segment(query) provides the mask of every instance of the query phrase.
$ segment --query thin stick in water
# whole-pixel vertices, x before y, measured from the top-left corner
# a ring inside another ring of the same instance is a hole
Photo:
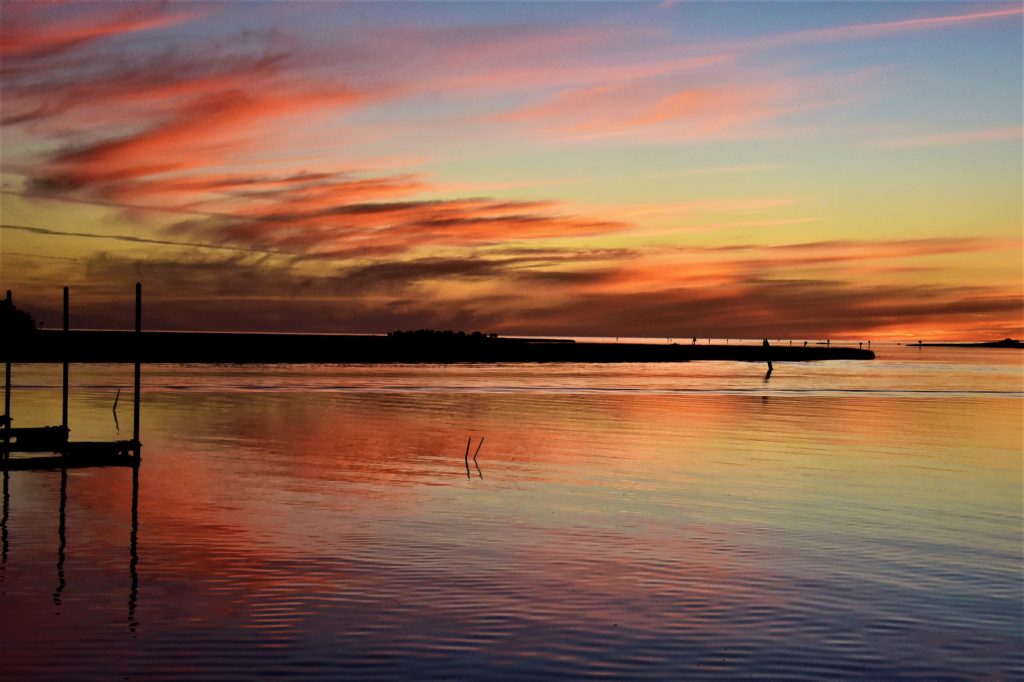
[[[474,465],[478,472],[479,476],[481,480],[483,479],[482,470],[481,470],[477,461],[477,457],[485,437],[481,437],[481,440],[476,449],[474,453]]]

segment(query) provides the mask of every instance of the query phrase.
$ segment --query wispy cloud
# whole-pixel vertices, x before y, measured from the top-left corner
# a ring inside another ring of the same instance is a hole
[[[753,39],[743,44],[748,48],[763,48],[787,45],[864,40],[899,34],[948,28],[988,21],[1010,19],[1024,15],[1024,8],[1017,5],[1000,9],[954,14],[933,15],[893,21],[861,23],[796,31],[776,34]],[[942,5],[921,5],[929,8]]]
[[[774,130],[768,125],[798,113],[835,106],[868,95],[865,87],[874,73],[864,71],[814,76],[792,76],[772,71],[749,70],[717,73],[716,78],[680,79],[654,78],[566,90],[546,100],[495,117],[495,121],[525,124],[542,134],[571,138],[606,136],[626,136],[638,139],[666,141],[702,141],[750,136],[771,136]]]
[[[298,251],[309,257],[343,258],[375,253],[400,253],[431,245],[474,245],[501,241],[601,234],[623,229],[622,222],[568,214],[554,202],[493,200],[486,197],[438,200],[420,198],[434,188],[422,177],[407,175],[370,177],[342,169],[262,175],[221,170],[277,143],[290,115],[308,117],[317,112],[343,112],[392,95],[403,88],[368,91],[349,85],[348,72],[309,75],[307,63],[283,39],[274,38],[251,47],[231,40],[196,54],[173,54],[131,65],[129,60],[105,58],[99,68],[83,71],[72,61],[26,59],[20,76],[10,80],[4,91],[16,112],[7,124],[56,128],[70,113],[80,122],[84,112],[96,112],[89,128],[75,133],[70,144],[28,165],[28,194],[73,196],[126,207],[144,205],[196,213],[198,217],[174,224],[167,240],[264,251]],[[453,33],[456,46],[473,46],[482,59],[504,60],[508,55],[559,52],[596,39],[593,31],[520,32],[483,39],[479,33]],[[56,77],[42,87],[39,73],[62,74],[65,66],[76,78]],[[447,47],[433,62],[445,63],[454,53]],[[129,34],[137,29],[132,23],[121,28]]]
[[[227,220],[218,218],[184,221],[171,228],[172,234],[189,235],[205,242],[261,249],[301,251],[310,257],[329,258],[348,258],[413,251],[426,246],[468,246],[508,241],[605,234],[626,229],[626,223],[559,213],[551,202],[514,202],[485,199],[433,200],[357,203],[338,203],[310,210],[290,204],[287,197],[264,209],[250,211],[249,215]]]
[[[91,4],[66,9],[14,4],[4,8],[2,84],[6,171],[25,178],[19,203],[53,196],[115,209],[140,228],[137,237],[96,226],[74,231],[25,224],[5,227],[38,243],[79,238],[139,247],[136,259],[85,253],[79,261],[61,262],[61,275],[83,263],[97,302],[113,285],[142,276],[163,292],[162,326],[188,326],[198,317],[230,328],[315,330],[379,331],[400,326],[458,326],[527,333],[751,336],[890,329],[902,319],[915,324],[941,315],[977,327],[973,314],[1000,324],[1020,313],[1019,286],[941,286],[951,270],[926,270],[934,262],[1000,251],[1019,253],[1020,240],[985,238],[791,241],[784,228],[814,219],[801,210],[824,202],[794,194],[807,184],[755,184],[741,174],[789,168],[814,154],[757,151],[729,158],[689,146],[681,156],[692,169],[651,168],[650,172],[714,188],[697,200],[608,201],[573,186],[572,206],[544,197],[543,183],[446,174],[445,181],[384,164],[370,173],[347,142],[377,135],[386,153],[420,155],[409,131],[472,131],[487,142],[614,141],[667,143],[741,140],[790,134],[851,104],[877,96],[880,70],[858,65],[821,67],[787,52],[785,62],[761,58],[771,48],[859,40],[1020,19],[1019,7],[830,27],[700,44],[665,44],[675,36],[659,27],[494,25],[438,26],[389,25],[349,31],[324,49],[275,31],[227,33],[213,40],[157,39],[199,16],[193,6],[139,6],[100,16]],[[747,245],[600,249],[600,245],[663,233],[698,241],[686,231],[750,228]],[[1021,127],[969,128],[882,140],[878,145],[913,147],[1021,141]],[[916,286],[901,284],[923,270],[935,275]],[[500,199],[485,194],[523,190],[526,198]],[[211,4],[203,12],[235,11]],[[100,304],[82,314],[103,316]],[[303,138],[305,146],[281,148]]]
[[[182,252],[172,259],[128,259],[101,254],[84,263],[93,282],[107,287],[144,278],[153,303],[152,328],[223,328],[226,319],[238,330],[275,330],[381,332],[397,328],[422,327],[476,329],[512,333],[673,337],[832,337],[881,334],[932,324],[936,321],[994,332],[1021,309],[1020,295],[992,286],[895,285],[833,277],[825,279],[799,279],[754,275],[737,270],[712,288],[684,278],[673,287],[649,287],[650,273],[631,287],[611,287],[617,277],[615,269],[599,262],[578,271],[563,253],[538,269],[516,259],[482,257],[474,260],[435,258],[378,262],[310,274],[294,262],[275,264],[245,255],[182,259]],[[75,314],[83,326],[115,326],[104,288],[91,288],[82,293]],[[56,319],[57,309],[45,302],[28,299],[26,304],[44,319]],[[500,292],[489,286],[482,290],[477,285],[496,281],[504,283]]]
[[[101,11],[95,11],[87,5],[68,6],[74,13],[70,16],[66,16],[41,22],[33,13],[39,9],[10,2],[4,9],[6,27],[3,40],[0,44],[0,56],[8,57],[21,56],[48,56],[71,49],[102,38],[173,26],[189,22],[203,15],[203,11],[197,9],[166,11],[162,5],[135,5],[122,11],[112,17]]]

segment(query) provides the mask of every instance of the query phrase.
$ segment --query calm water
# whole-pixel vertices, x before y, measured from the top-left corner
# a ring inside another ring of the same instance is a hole
[[[1021,678],[1024,674],[1024,573],[1022,503],[1024,352],[879,347],[876,361],[777,365],[768,382],[760,365],[729,363],[610,366],[543,365],[388,367],[146,366],[135,528],[131,469],[13,472],[5,479],[3,553],[0,569],[0,677],[11,679],[491,678],[592,677],[678,679],[757,676],[775,678]],[[131,367],[72,365],[71,435],[81,440],[131,437]],[[60,423],[60,367],[14,366],[13,415],[20,426]],[[120,433],[110,410],[119,385]]]

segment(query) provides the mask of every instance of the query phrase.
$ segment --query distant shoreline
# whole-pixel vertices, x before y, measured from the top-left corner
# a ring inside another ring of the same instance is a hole
[[[26,363],[74,362],[79,363],[119,362],[176,363],[233,363],[300,364],[304,363],[381,364],[558,362],[605,363],[686,362],[694,361],[793,362],[832,360],[870,360],[876,356],[870,350],[838,346],[801,346],[773,345],[766,349],[761,345],[662,344],[578,342],[547,339],[513,338],[447,334],[426,338],[414,335],[382,336],[342,336],[306,334],[189,332],[134,332],[41,330],[27,337],[7,339],[0,350],[0,361]]]
[[[1024,348],[1024,344],[1019,340],[1011,339],[1007,338],[1000,341],[986,342],[951,342],[909,343],[904,345],[911,347],[941,347],[964,348],[1015,348],[1019,349]]]

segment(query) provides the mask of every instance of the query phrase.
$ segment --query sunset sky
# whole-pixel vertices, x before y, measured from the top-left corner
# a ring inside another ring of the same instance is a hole
[[[62,285],[71,286],[73,327],[130,327],[134,281],[146,288],[145,328],[341,332],[374,332],[429,327],[506,333],[609,336],[988,339],[1024,335],[1022,4],[977,2],[345,3],[1,3],[2,151],[0,285],[48,327],[57,326]]]

